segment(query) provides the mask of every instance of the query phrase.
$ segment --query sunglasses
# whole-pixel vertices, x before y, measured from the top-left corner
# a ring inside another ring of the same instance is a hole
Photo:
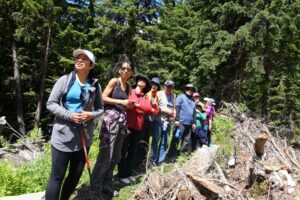
[[[126,71],[130,72],[133,70],[131,68],[127,67],[121,67],[120,69],[123,71],[128,70]]]
[[[191,91],[193,91],[193,88],[186,88],[186,90]]]

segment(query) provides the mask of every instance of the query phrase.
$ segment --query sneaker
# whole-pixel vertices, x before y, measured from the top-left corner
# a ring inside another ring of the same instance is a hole
[[[120,181],[124,184],[130,184],[132,182],[127,178],[120,178]]]
[[[132,176],[128,177],[128,179],[129,179],[131,183],[136,182],[136,179]]]

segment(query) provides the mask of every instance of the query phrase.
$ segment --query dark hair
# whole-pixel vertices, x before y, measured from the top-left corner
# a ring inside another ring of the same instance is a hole
[[[117,64],[115,66],[116,70],[117,69],[121,68],[124,63],[127,63],[131,66],[132,70],[133,71],[134,71],[134,67],[133,67],[131,62],[128,57],[124,54],[122,54],[121,56],[120,54]]]

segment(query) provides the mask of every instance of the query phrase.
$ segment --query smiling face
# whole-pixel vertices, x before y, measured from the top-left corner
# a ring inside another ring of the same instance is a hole
[[[92,63],[87,56],[83,54],[79,54],[75,59],[75,68],[77,71],[81,71],[88,72],[93,68],[93,64]]]
[[[122,78],[126,79],[126,80],[132,76],[133,75],[133,71],[130,64],[128,62],[124,62],[119,69],[119,73],[121,77]]]

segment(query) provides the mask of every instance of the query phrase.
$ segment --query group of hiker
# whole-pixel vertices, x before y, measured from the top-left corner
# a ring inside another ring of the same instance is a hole
[[[134,77],[134,83],[131,87],[128,81],[134,74],[134,67],[126,56],[121,57],[116,65],[118,77],[112,78],[102,92],[101,87],[93,72],[95,64],[95,58],[92,52],[82,49],[78,49],[73,52],[75,60],[75,70],[70,73],[59,78],[54,86],[47,102],[47,109],[55,115],[51,138],[52,163],[51,172],[45,195],[46,200],[69,199],[75,188],[82,174],[85,164],[89,166],[87,154],[91,145],[96,123],[95,119],[103,115],[103,119],[100,132],[99,154],[91,175],[91,189],[101,196],[101,192],[107,192],[116,197],[118,192],[113,186],[113,171],[118,165],[118,180],[124,184],[129,184],[135,182],[134,172],[141,170],[152,165],[156,166],[168,161],[173,162],[179,154],[189,155],[193,151],[204,144],[211,146],[211,133],[213,120],[215,116],[214,100],[207,97],[203,99],[207,104],[200,103],[200,96],[192,84],[185,85],[184,92],[177,97],[173,92],[175,85],[174,81],[166,80],[162,86],[159,77],[154,77],[150,80],[147,76],[139,74]],[[64,177],[68,170],[68,176]],[[150,135],[153,140],[150,142]]]

